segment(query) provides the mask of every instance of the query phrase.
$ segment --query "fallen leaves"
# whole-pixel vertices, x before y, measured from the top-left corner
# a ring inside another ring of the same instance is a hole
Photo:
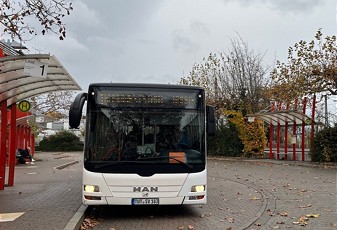
[[[287,217],[288,215],[288,213],[286,212],[282,212],[278,214],[281,216]]]
[[[305,216],[308,218],[317,218],[321,215],[319,214],[306,214]]]
[[[298,208],[307,208],[313,206],[311,204],[307,204],[309,205],[298,206]]]
[[[99,224],[99,223],[100,222],[95,219],[89,218],[85,218],[81,225],[81,226],[80,230],[92,229],[94,227]]]
[[[267,212],[269,216],[274,216],[274,214],[272,210],[269,209],[265,212]]]
[[[252,197],[251,196],[250,200],[261,200],[261,198],[255,197],[256,196]]]
[[[293,224],[302,226],[306,226],[308,223],[309,218],[317,218],[321,215],[319,214],[308,214],[301,216],[298,220],[298,221],[293,222]]]
[[[194,227],[192,225],[188,225],[187,228],[189,230],[194,230]]]
[[[194,230],[194,226],[189,224],[189,226],[188,224],[186,229],[189,230]],[[176,228],[179,230],[184,230],[185,228],[185,226],[181,225]]]
[[[306,226],[308,223],[307,222],[308,218],[304,216],[301,216],[298,220],[298,221],[293,222],[293,224],[302,226]]]
[[[234,218],[228,218],[228,222],[230,223],[234,223]]]

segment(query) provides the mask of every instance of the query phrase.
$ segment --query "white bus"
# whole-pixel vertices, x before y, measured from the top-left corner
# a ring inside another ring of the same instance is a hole
[[[82,200],[85,205],[159,205],[182,204],[205,204],[207,197],[206,190],[207,179],[206,158],[207,154],[206,141],[206,135],[214,135],[215,131],[214,108],[205,105],[205,94],[203,88],[194,86],[150,84],[130,84],[94,83],[89,86],[88,93],[79,93],[70,107],[69,122],[71,128],[77,128],[81,121],[83,104],[87,101],[85,141],[83,175]]]

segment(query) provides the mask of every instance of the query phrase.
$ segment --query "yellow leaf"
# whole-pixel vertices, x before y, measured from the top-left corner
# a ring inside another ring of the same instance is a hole
[[[282,212],[278,214],[281,216],[288,216],[288,213],[286,212]]]
[[[321,215],[319,214],[307,214],[306,217],[309,218],[317,218]]]
[[[188,230],[194,230],[194,227],[192,225],[188,225]]]

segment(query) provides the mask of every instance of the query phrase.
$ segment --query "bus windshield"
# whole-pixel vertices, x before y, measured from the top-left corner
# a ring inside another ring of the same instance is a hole
[[[150,168],[157,173],[163,172],[194,172],[203,170],[205,166],[205,114],[203,100],[203,94],[197,90],[170,90],[136,89],[100,87],[96,87],[89,90],[87,114],[87,120],[84,165],[89,171],[101,172],[134,173]]]

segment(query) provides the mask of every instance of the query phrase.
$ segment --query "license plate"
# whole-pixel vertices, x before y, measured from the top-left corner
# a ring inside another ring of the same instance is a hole
[[[132,201],[132,205],[159,205],[159,198],[133,198]]]

